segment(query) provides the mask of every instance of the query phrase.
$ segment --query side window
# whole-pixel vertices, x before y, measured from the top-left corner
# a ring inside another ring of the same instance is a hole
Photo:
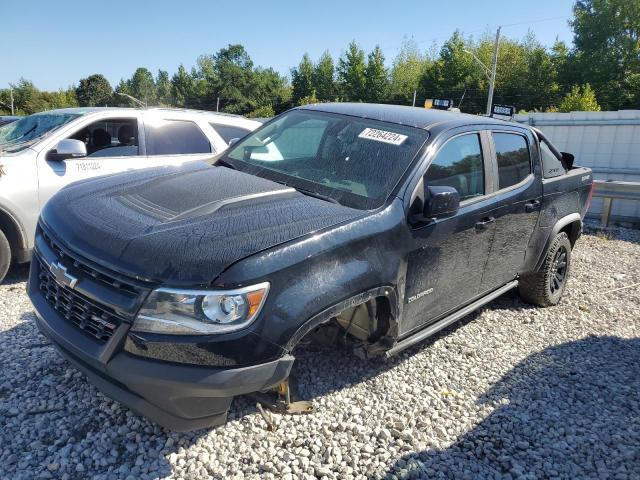
[[[503,133],[493,132],[493,138],[496,152],[498,171],[498,188],[503,189],[509,187],[518,183],[525,179],[531,172],[531,167],[530,154],[527,141],[525,137],[519,134]]]
[[[85,127],[68,138],[83,141],[86,145],[88,157],[100,157],[133,156],[138,155],[138,126],[136,118],[120,118],[116,119],[108,119],[95,122]]]
[[[211,153],[211,146],[209,140],[195,123],[191,121],[179,120],[158,120],[154,119],[149,123],[145,123],[145,138],[148,155],[165,155],[186,154]]]
[[[461,201],[484,194],[484,174],[482,152],[479,134],[466,134],[452,139],[443,146],[429,167],[424,178],[426,186],[447,186],[454,187],[459,193]]]
[[[566,170],[560,159],[554,155],[545,142],[541,140],[540,145],[541,156],[543,169],[543,178],[551,178],[559,176],[565,174]]]
[[[245,128],[234,126],[228,125],[224,125],[213,123],[208,123],[222,138],[228,145],[231,139],[237,138],[240,139],[247,135],[251,131]]]

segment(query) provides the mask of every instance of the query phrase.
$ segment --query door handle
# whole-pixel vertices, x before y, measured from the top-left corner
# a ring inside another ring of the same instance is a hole
[[[534,211],[540,208],[541,204],[540,200],[531,200],[533,201],[526,202],[525,205],[525,212],[529,213]]]
[[[475,223],[475,229],[479,231],[486,230],[490,224],[491,224],[496,221],[495,217],[486,217],[482,219],[482,220]]]

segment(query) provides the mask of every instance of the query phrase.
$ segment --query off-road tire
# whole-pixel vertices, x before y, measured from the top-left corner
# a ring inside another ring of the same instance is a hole
[[[521,298],[526,302],[543,307],[555,305],[559,302],[566,287],[571,261],[571,243],[566,233],[560,232],[553,240],[547,251],[543,264],[538,272],[524,276],[520,278],[518,287]]]
[[[11,262],[11,250],[10,245],[4,233],[0,229],[0,284],[3,281],[9,269]]]

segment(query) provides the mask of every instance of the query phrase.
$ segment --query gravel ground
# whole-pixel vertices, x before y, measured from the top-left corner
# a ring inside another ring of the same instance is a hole
[[[361,360],[340,350],[311,347],[299,353],[297,366],[301,393],[315,403],[316,412],[306,416],[274,416],[278,429],[270,433],[250,398],[237,398],[226,426],[187,434],[171,433],[152,424],[100,394],[61,359],[34,325],[32,310],[25,294],[26,269],[17,269],[0,288],[0,477],[15,479],[48,478],[142,478],[457,478],[581,478],[640,479],[640,274],[640,232],[620,229],[584,235],[575,248],[569,288],[559,306],[540,310],[522,303],[515,294],[508,294],[429,341],[390,360]]]

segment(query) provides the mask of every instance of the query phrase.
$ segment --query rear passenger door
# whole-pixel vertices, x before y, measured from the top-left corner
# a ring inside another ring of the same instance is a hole
[[[488,215],[495,221],[495,231],[494,238],[484,271],[480,288],[481,293],[487,292],[503,285],[516,278],[524,262],[528,244],[538,219],[542,197],[542,190],[537,152],[534,139],[530,132],[514,130],[494,130],[490,132],[492,155],[492,166],[497,184],[494,200],[494,207]]]
[[[188,162],[209,159],[215,152],[211,142],[197,123],[191,120],[182,118],[160,117],[154,111],[144,117],[144,139],[149,166],[178,165]]]

